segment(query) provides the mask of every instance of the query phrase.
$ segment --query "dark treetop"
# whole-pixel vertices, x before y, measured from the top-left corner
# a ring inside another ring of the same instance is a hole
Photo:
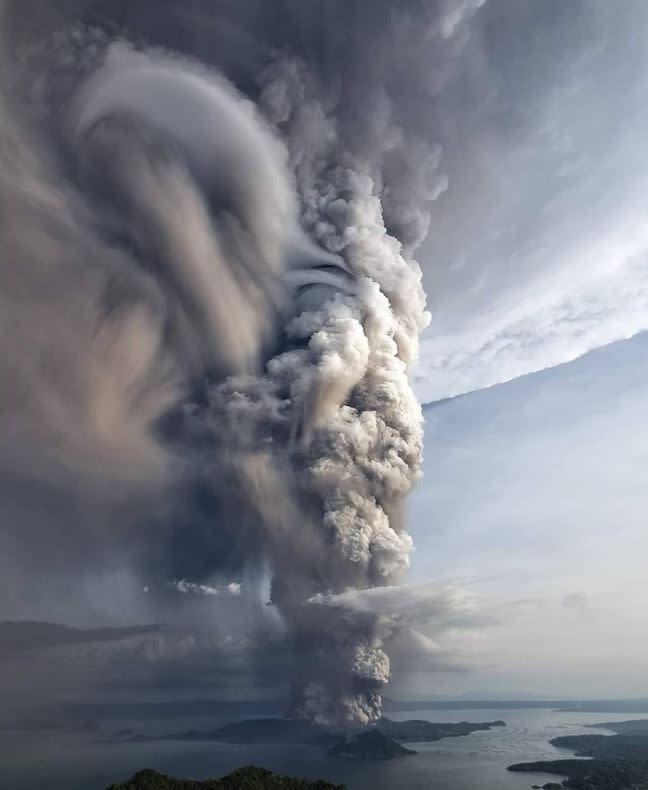
[[[141,771],[124,783],[112,785],[108,790],[344,790],[344,785],[335,785],[320,780],[316,781],[275,775],[265,769],[249,766],[238,770],[227,776],[220,779],[212,779],[201,781],[176,779],[150,770]]]

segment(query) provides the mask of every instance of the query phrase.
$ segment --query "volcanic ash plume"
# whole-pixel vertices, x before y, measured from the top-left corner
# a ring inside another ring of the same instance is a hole
[[[346,727],[369,724],[381,716],[380,693],[391,672],[375,611],[359,616],[321,603],[323,596],[393,584],[407,567],[412,542],[404,527],[403,499],[421,474],[422,413],[408,382],[408,368],[416,358],[418,335],[428,322],[420,270],[411,255],[430,225],[427,204],[445,188],[428,111],[464,17],[477,3],[418,2],[395,7],[385,3],[345,2],[331,18],[320,4],[279,3],[272,21],[260,5],[215,3],[210,14],[221,26],[204,25],[205,2],[149,4],[143,0],[128,11],[116,3],[61,3],[54,34],[31,33],[31,54],[13,74],[6,92],[16,123],[3,132],[21,150],[21,157],[2,161],[1,197],[14,221],[1,227],[2,264],[10,273],[1,304],[19,308],[10,355],[3,355],[1,397],[19,404],[18,391],[39,394],[21,403],[18,441],[27,460],[23,475],[30,485],[73,489],[79,480],[30,465],[29,459],[51,453],[60,467],[85,469],[95,447],[117,461],[91,471],[110,488],[137,441],[142,455],[134,498],[146,501],[152,478],[157,492],[199,487],[209,505],[194,510],[188,495],[170,507],[187,509],[178,526],[157,528],[148,561],[190,589],[203,589],[213,574],[269,566],[272,599],[287,626],[295,656],[293,712],[319,723]],[[99,538],[68,518],[66,539],[90,555]],[[135,527],[118,538],[123,553],[152,539],[151,529]],[[243,64],[222,43],[225,29],[249,43]],[[31,362],[52,352],[65,366],[56,373]],[[7,5],[7,36],[21,16],[18,5]],[[176,43],[172,32],[179,23],[195,34]],[[86,508],[106,511],[105,500],[94,495]],[[100,540],[117,540],[110,517]],[[46,529],[38,512],[28,528],[38,533]],[[70,431],[60,437],[62,415]],[[179,42],[195,41],[195,52]]]

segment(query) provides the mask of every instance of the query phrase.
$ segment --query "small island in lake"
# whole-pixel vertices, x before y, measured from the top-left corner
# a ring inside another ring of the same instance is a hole
[[[328,752],[330,756],[352,758],[366,760],[389,760],[417,754],[416,752],[403,746],[378,728],[363,732],[340,741],[330,748]]]
[[[393,759],[417,753],[413,750],[405,748],[400,742],[420,743],[438,741],[444,738],[465,736],[477,731],[489,730],[494,727],[506,726],[504,721],[472,723],[468,722],[454,723],[434,723],[424,720],[410,720],[399,722],[382,717],[376,727],[340,741],[328,751],[331,756],[355,757],[361,759]]]

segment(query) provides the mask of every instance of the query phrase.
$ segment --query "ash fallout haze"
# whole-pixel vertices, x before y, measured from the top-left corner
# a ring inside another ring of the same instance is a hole
[[[430,321],[415,253],[430,227],[429,205],[446,187],[435,130],[434,103],[479,2],[241,2],[9,2],[2,8],[1,319],[0,501],[2,509],[2,617],[7,620],[60,621],[77,626],[163,622],[172,632],[196,626],[201,637],[159,636],[162,652],[184,652],[212,675],[245,669],[254,683],[287,687],[291,711],[316,723],[348,727],[371,724],[381,716],[381,693],[390,677],[390,646],[417,643],[406,615],[361,603],[382,586],[396,602],[412,546],[404,518],[404,499],[421,474],[422,411],[408,381],[421,332]],[[104,664],[87,683],[111,683]]]

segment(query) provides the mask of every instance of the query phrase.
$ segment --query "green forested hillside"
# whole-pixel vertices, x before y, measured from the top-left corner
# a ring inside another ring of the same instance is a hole
[[[322,781],[313,781],[276,775],[264,769],[251,766],[240,769],[229,775],[220,779],[212,779],[203,781],[175,779],[152,770],[145,770],[138,773],[129,780],[123,783],[113,785],[107,790],[344,790],[344,785],[335,785]]]

